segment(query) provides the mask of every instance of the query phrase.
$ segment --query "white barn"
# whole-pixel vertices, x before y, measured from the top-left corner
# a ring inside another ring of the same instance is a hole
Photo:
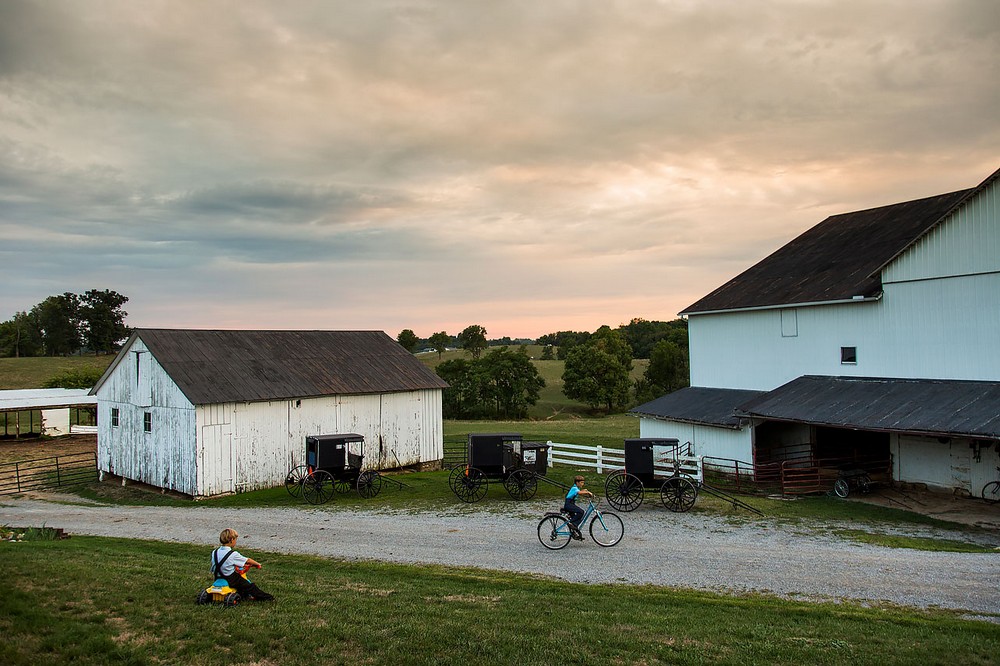
[[[291,468],[304,462],[305,436],[320,434],[357,433],[365,436],[365,467],[375,469],[436,463],[443,458],[442,392],[447,384],[382,331],[257,331],[137,329],[91,392],[98,404],[98,467],[101,472],[194,496],[206,496],[279,486]]]
[[[636,408],[642,437],[673,437],[692,444],[698,454],[757,463],[803,454],[831,458],[860,454],[891,459],[892,479],[976,494],[985,482],[995,478],[1000,459],[1000,174],[998,170],[975,188],[878,208],[832,216],[681,312],[689,321],[691,386]]]

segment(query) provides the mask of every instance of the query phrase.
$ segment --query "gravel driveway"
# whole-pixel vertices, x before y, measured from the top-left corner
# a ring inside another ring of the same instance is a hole
[[[519,503],[517,516],[498,513],[499,507],[462,506],[439,512],[411,513],[345,510],[328,505],[320,509],[274,508],[250,509],[130,507],[57,503],[40,499],[16,498],[0,501],[0,525],[62,527],[72,534],[152,539],[214,546],[224,525],[240,530],[242,549],[256,556],[263,551],[311,554],[339,558],[466,566],[538,574],[579,582],[648,584],[724,592],[756,591],[809,600],[855,600],[963,610],[975,614],[1000,614],[1000,552],[981,554],[942,553],[861,545],[833,536],[832,529],[853,526],[846,524],[821,527],[756,520],[743,520],[695,513],[677,514],[653,508],[622,515],[627,533],[618,547],[602,548],[590,541],[572,543],[562,551],[548,551],[539,544],[535,531],[539,517],[552,503]],[[968,539],[969,535],[908,527],[908,535]],[[975,537],[984,544],[998,545],[1000,534]]]

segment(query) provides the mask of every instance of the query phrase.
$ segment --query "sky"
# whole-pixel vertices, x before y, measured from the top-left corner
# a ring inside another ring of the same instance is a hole
[[[136,327],[384,330],[392,336],[407,327],[423,337],[480,324],[493,337],[524,337],[626,323],[635,317],[663,322],[828,216],[974,187],[1000,166],[1000,4],[994,0],[749,0],[308,1],[0,0],[0,322],[58,293],[110,289],[128,296],[126,324]]]

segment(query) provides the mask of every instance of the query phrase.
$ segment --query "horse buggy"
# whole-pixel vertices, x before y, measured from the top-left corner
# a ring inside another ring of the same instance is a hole
[[[294,497],[301,497],[310,504],[323,504],[330,500],[335,493],[346,494],[355,489],[362,498],[371,498],[379,493],[385,479],[377,470],[363,470],[365,440],[363,436],[355,433],[306,436],[306,463],[290,469],[285,480],[285,488]]]
[[[701,471],[697,458],[681,455],[681,448],[678,439],[636,438],[624,440],[625,468],[609,475],[605,483],[605,494],[610,505],[618,510],[627,512],[634,511],[643,503],[647,490],[657,493],[663,505],[672,511],[679,512],[688,511],[695,503],[701,478]]]
[[[469,503],[480,501],[487,493],[490,481],[502,483],[510,496],[517,500],[527,500],[536,495],[538,480],[562,486],[545,478],[549,445],[539,442],[525,442],[520,434],[510,433],[474,433],[468,435],[466,450],[466,462],[454,467],[449,476],[449,487],[458,498]]]
[[[609,504],[617,510],[629,512],[638,508],[643,502],[647,491],[656,493],[665,507],[674,512],[685,512],[692,509],[701,491],[758,515],[764,515],[760,510],[722,490],[705,483],[702,458],[690,455],[690,445],[680,445],[679,440],[670,438],[636,438],[624,440],[624,455],[625,467],[610,474],[605,483],[605,493]]]

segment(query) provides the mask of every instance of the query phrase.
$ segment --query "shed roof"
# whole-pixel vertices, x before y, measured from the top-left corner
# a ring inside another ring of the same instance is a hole
[[[448,384],[382,331],[305,331],[136,329],[106,373],[92,390],[93,395],[131,348],[135,339],[139,338],[192,404],[212,404],[228,402],[252,402],[337,395],[383,393],[446,388]]]
[[[88,407],[97,405],[96,398],[90,396],[87,389],[69,389],[58,388],[54,389],[29,389],[7,390],[0,391],[0,412],[71,407]]]
[[[702,314],[721,311],[820,303],[875,297],[881,294],[881,270],[913,244],[1000,177],[999,168],[975,188],[881,207],[831,216],[682,311],[681,315]]]
[[[739,428],[741,424],[740,418],[734,414],[737,407],[758,396],[762,395],[765,391],[698,387],[686,387],[633,408],[630,412],[638,415],[690,423],[733,428]]]
[[[1000,440],[1000,382],[917,379],[836,377],[806,375],[749,401],[741,406],[738,413],[753,417],[834,427],[935,436],[961,436],[974,438]]]

